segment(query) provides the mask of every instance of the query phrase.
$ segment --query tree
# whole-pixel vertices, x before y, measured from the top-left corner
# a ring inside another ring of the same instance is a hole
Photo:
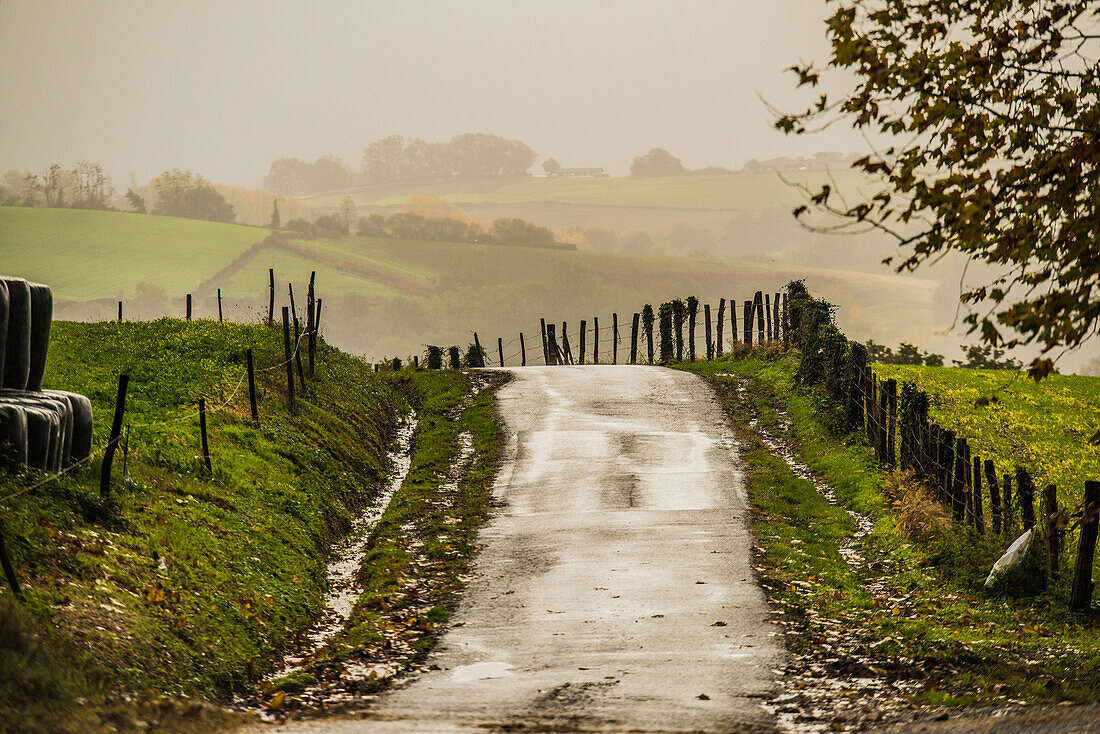
[[[545,173],[551,176],[555,175],[561,168],[560,163],[553,158],[550,158],[543,162],[542,167]]]
[[[345,196],[341,203],[339,214],[343,224],[343,230],[344,234],[350,234],[352,230],[351,228],[352,222],[356,220],[357,209],[353,199],[349,196]]]
[[[852,164],[883,183],[876,194],[853,202],[825,184],[794,212],[812,227],[836,231],[878,229],[894,236],[904,251],[896,270],[910,271],[953,250],[1002,274],[961,293],[969,328],[991,347],[1037,343],[1043,351],[1031,364],[1030,374],[1038,380],[1054,368],[1049,354],[1076,347],[1097,332],[1100,321],[1100,247],[1095,246],[1100,230],[1100,69],[1096,64],[1100,35],[1082,27],[1095,24],[1097,3],[1078,0],[1007,0],[947,2],[937,0],[842,0],[826,25],[832,48],[831,68],[845,70],[855,83],[837,98],[823,93],[802,112],[778,116],[778,129],[799,135],[839,119],[894,142]],[[809,63],[792,67],[800,86],[818,87],[826,70]],[[812,210],[836,220],[828,225],[815,218],[805,220]]]
[[[146,214],[146,207],[144,199],[134,187],[130,187],[127,191],[125,196],[128,202],[135,212],[141,214]]]
[[[285,196],[296,196],[324,191],[338,190],[346,188],[352,183],[352,177],[343,162],[334,156],[326,154],[312,163],[295,158],[281,158],[273,161],[263,181],[264,189]]]
[[[273,200],[273,206],[272,213],[269,225],[271,229],[277,229],[280,227],[281,223],[280,215],[278,205],[278,200],[277,198]]]
[[[175,170],[165,171],[150,182],[150,187],[156,195],[156,201],[152,209],[153,214],[182,217],[214,221],[231,222],[234,218],[234,210],[227,200],[200,176],[187,171]]]
[[[684,166],[681,160],[662,148],[654,148],[644,155],[633,159],[630,170],[632,176],[664,176],[683,175],[688,173],[688,169]]]

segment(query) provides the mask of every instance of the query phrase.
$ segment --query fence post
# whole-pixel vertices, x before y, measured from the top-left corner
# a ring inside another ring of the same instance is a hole
[[[284,342],[284,355],[287,378],[289,408],[292,413],[296,412],[295,394],[293,372],[293,364],[290,340],[290,324],[289,307],[284,306],[282,309],[282,315]]]
[[[747,346],[751,347],[753,343],[752,328],[753,306],[753,301],[745,300],[743,303],[744,342]]]
[[[599,345],[599,327],[598,316],[593,316],[593,350],[592,361],[594,365],[599,363],[598,349]]]
[[[558,352],[555,334],[555,324],[545,324],[545,332],[544,349],[546,352],[546,365],[556,365],[558,362]]]
[[[982,482],[982,462],[979,456],[973,457],[972,486],[974,505],[975,528],[979,534],[984,534],[985,528]]]
[[[110,486],[111,468],[113,457],[119,441],[125,408],[125,402],[129,379],[129,374],[124,373],[119,376],[118,388],[116,398],[114,415],[108,442],[105,451],[101,469],[100,489],[102,502],[108,501],[110,497]]]
[[[579,349],[579,357],[578,364],[583,365],[585,364],[586,341],[586,334],[587,324],[586,320],[581,320],[580,324]]]
[[[704,304],[704,324],[706,332],[706,359],[709,361],[714,358],[714,351],[710,304]]]
[[[468,365],[470,367],[484,367],[484,353],[481,346],[477,332],[473,332],[475,351],[474,355],[477,363]]]
[[[1098,527],[1098,512],[1100,512],[1100,481],[1085,481],[1085,487],[1082,516],[1080,526],[1078,550],[1073,576],[1070,607],[1072,611],[1083,612],[1090,610],[1093,587],[1092,574]]]
[[[550,354],[548,346],[548,341],[547,326],[545,318],[540,319],[542,338],[542,343],[544,362],[545,365],[551,365]]]
[[[21,604],[25,604],[25,599],[16,573],[9,554],[4,538],[4,528],[0,523],[0,564],[2,564],[3,571],[9,585],[12,590],[13,594]]]
[[[269,327],[274,325],[275,290],[275,280],[273,268],[269,268],[269,300],[268,323]]]
[[[521,366],[526,366],[527,364],[525,347],[524,336],[520,331],[519,338],[521,350]]]
[[[763,295],[761,291],[757,291],[754,295],[753,306],[757,314],[758,334],[758,342],[762,345],[765,341],[765,317],[763,305]]]
[[[192,321],[192,294],[188,293],[186,296],[186,321]]]
[[[619,331],[618,326],[617,313],[613,312],[612,316],[613,320],[612,348],[613,354],[613,360],[612,364],[617,365],[617,351],[619,339]]]
[[[254,365],[252,349],[248,349],[246,354],[247,358],[247,366],[250,404],[252,419],[255,423],[259,424],[259,417],[256,393],[254,373]]]
[[[770,342],[774,339],[773,331],[773,327],[771,303],[771,298],[769,293],[764,293],[764,311],[766,315],[766,327],[767,341]]]
[[[301,358],[300,345],[301,337],[300,324],[295,305],[292,283],[288,283],[288,287],[290,303],[290,313],[292,318],[294,330],[294,344],[293,353],[296,364],[299,377],[299,385],[304,389],[304,371]]]
[[[201,441],[204,465],[208,474],[212,473],[212,465],[209,450],[207,428],[205,399],[200,397],[198,403]]]
[[[500,363],[500,367],[505,367],[504,360],[503,345],[503,341],[501,337],[498,337],[498,354]]]
[[[567,322],[563,321],[561,329],[561,339],[562,361],[563,364],[574,364],[575,362],[572,354],[567,335]]]
[[[123,322],[123,301],[119,300],[118,303],[118,314],[117,318],[118,322]]]
[[[316,298],[316,304],[314,326],[314,334],[319,338],[323,298]]]
[[[1063,544],[1062,531],[1059,527],[1059,511],[1056,485],[1051,484],[1044,486],[1042,507],[1047,545],[1048,567],[1048,574],[1051,579],[1057,579],[1060,574],[1062,546]]]
[[[774,296],[773,307],[773,339],[778,340],[781,338],[780,308],[781,292],[776,292]],[[785,339],[785,333],[781,336]]]
[[[638,335],[640,314],[636,312],[633,315],[631,331],[630,365],[637,364],[637,357]]]
[[[723,354],[723,331],[726,302],[724,298],[720,298],[717,316],[716,336],[715,353],[718,358]],[[734,312],[734,323],[736,323],[736,317]],[[733,303],[731,300],[731,307]]]
[[[1011,538],[1015,524],[1014,512],[1012,500],[1012,480],[1010,475],[1006,473],[1002,479],[1002,491],[1001,496],[1003,513],[1002,526],[1002,530],[1005,536]]]
[[[991,513],[992,532],[999,535],[1001,531],[1001,505],[1000,488],[996,476],[994,464],[992,460],[988,459],[984,461],[984,468],[986,483],[989,489]]]
[[[893,468],[896,466],[896,427],[897,405],[897,384],[895,379],[891,378],[886,381],[887,411],[886,461],[887,465]]]
[[[224,323],[223,315],[222,300],[221,289],[217,288],[217,293],[218,313],[219,323]]]
[[[307,321],[308,357],[308,371],[311,378],[314,376],[314,370],[315,348],[316,342],[315,335],[315,317],[314,313],[315,303],[315,271],[311,271],[310,279],[307,292]]]
[[[696,298],[693,296],[688,298],[687,302],[688,308],[688,357],[690,362],[696,362],[695,337],[695,332],[697,317],[698,303]]]
[[[953,515],[957,521],[966,522],[966,506],[965,483],[968,466],[966,459],[966,441],[961,437],[956,437],[952,468]]]

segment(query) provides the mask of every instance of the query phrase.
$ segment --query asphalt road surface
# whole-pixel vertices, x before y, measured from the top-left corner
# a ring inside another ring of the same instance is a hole
[[[733,440],[710,389],[694,375],[662,368],[633,366],[514,368],[515,379],[499,392],[499,405],[508,433],[505,461],[494,489],[497,505],[482,532],[477,574],[428,664],[436,667],[404,687],[385,694],[365,718],[289,723],[274,730],[312,733],[524,731],[701,732],[772,731],[775,723],[760,706],[775,686],[773,671],[783,655],[765,620],[765,600],[750,571],[745,497]]]

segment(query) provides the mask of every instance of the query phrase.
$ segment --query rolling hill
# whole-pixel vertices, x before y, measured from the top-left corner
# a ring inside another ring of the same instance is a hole
[[[915,339],[931,328],[937,285],[920,279],[697,257],[677,258],[353,237],[337,240],[293,240],[258,228],[120,213],[0,207],[0,254],[6,271],[54,284],[59,317],[96,320],[114,317],[117,299],[124,300],[126,316],[145,318],[183,314],[183,296],[194,293],[196,317],[217,317],[216,292],[221,288],[227,317],[239,321],[261,320],[267,311],[267,268],[276,268],[279,306],[287,302],[286,283],[292,281],[301,306],[309,273],[316,270],[318,293],[325,301],[323,328],[330,342],[347,349],[377,357],[420,353],[424,344],[468,344],[475,329],[486,343],[513,340],[522,329],[529,338],[538,333],[539,318],[574,323],[598,315],[606,326],[614,310],[627,331],[631,314],[645,304],[695,294],[703,303],[749,298],[755,289],[778,290],[791,278],[805,278],[814,291],[846,306],[839,318],[849,333],[878,340]]]

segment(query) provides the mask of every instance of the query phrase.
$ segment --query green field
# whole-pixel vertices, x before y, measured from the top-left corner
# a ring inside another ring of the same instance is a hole
[[[334,240],[263,240],[267,230],[223,224],[118,213],[0,207],[0,254],[7,273],[31,278],[54,285],[59,317],[86,320],[112,319],[121,298],[127,319],[182,315],[184,294],[193,293],[196,318],[217,317],[216,291],[221,288],[227,319],[254,322],[267,314],[268,268],[276,269],[278,307],[287,304],[287,281],[293,282],[300,308],[310,272],[316,270],[318,294],[325,300],[323,327],[334,345],[376,357],[421,353],[424,344],[468,344],[476,330],[482,339],[513,341],[522,330],[530,341],[538,331],[540,318],[576,324],[598,315],[602,326],[610,325],[612,312],[620,314],[623,337],[629,338],[630,315],[644,304],[695,294],[702,302],[717,305],[719,298],[744,300],[759,288],[775,293],[792,278],[805,278],[811,289],[847,306],[840,314],[842,325],[859,335],[914,341],[934,323],[937,284],[920,279],[699,257],[666,257],[551,250],[492,245],[357,238]],[[165,289],[153,294],[143,283]],[[518,344],[508,351],[518,360]]]
[[[144,282],[167,289],[171,295],[178,295],[228,264],[251,245],[265,239],[266,230],[251,227],[168,217],[111,212],[37,208],[0,207],[0,261],[6,274],[14,274],[51,284],[58,300],[84,301],[103,298],[127,299],[133,296],[137,285]]]
[[[998,476],[1019,466],[1029,470],[1039,488],[1049,484],[1058,485],[1062,502],[1075,505],[1081,500],[1084,480],[1100,480],[1100,448],[1089,444],[1089,440],[1100,428],[1100,378],[1070,375],[1053,375],[1038,383],[1015,371],[888,365],[875,365],[875,372],[882,378],[894,377],[900,382],[911,381],[931,395],[931,418],[969,440],[975,456],[995,460]],[[975,406],[976,399],[995,394],[997,401],[985,406]]]
[[[800,193],[783,182],[775,172],[738,172],[730,174],[659,177],[614,176],[594,178],[528,177],[504,179],[457,180],[434,182],[367,186],[303,197],[310,206],[316,208],[336,208],[347,194],[353,197],[357,205],[386,206],[401,205],[412,195],[431,196],[459,204],[546,202],[616,206],[724,210],[753,209],[791,204],[800,201]],[[786,178],[816,186],[830,181],[830,174],[822,169],[786,173]],[[839,168],[831,174],[840,185],[854,189],[866,185],[867,178],[847,168]]]

